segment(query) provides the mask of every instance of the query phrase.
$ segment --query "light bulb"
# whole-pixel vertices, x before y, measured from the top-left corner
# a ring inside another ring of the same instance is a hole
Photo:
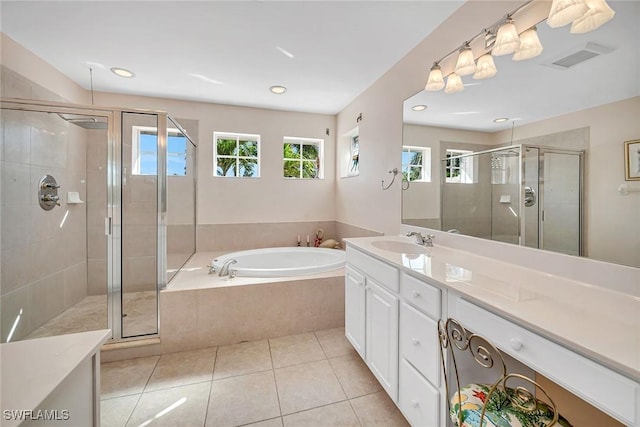
[[[550,27],[555,28],[566,25],[583,16],[587,12],[588,8],[584,0],[553,0],[547,20],[547,23]]]
[[[455,68],[455,73],[460,76],[468,75],[474,73],[476,69],[476,66],[473,53],[467,41],[460,50]]]
[[[438,91],[445,87],[445,84],[441,69],[441,67],[435,62],[430,71],[427,82],[425,88],[426,91]]]
[[[445,93],[449,94],[459,92],[465,90],[460,76],[455,73],[453,73],[448,76],[446,85],[445,89]]]
[[[531,27],[533,28],[527,30],[520,34],[520,38],[521,42],[520,46],[513,55],[512,59],[516,61],[530,59],[539,55],[543,51],[543,47],[538,37],[536,27]]]
[[[490,78],[496,75],[497,71],[493,58],[491,54],[486,54],[478,58],[477,62],[476,71],[473,76],[473,79],[485,79]]]
[[[494,47],[492,50],[492,55],[495,56],[510,54],[516,51],[520,45],[520,41],[514,21],[509,17],[505,23],[498,30]]]
[[[572,33],[585,33],[593,30],[599,27],[614,17],[615,11],[609,7],[605,0],[587,0],[586,3],[588,7],[588,11],[581,17],[575,20],[572,25],[570,31]]]

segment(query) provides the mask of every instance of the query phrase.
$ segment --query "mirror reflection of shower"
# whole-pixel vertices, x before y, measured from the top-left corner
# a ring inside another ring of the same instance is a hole
[[[516,145],[497,149],[468,153],[442,159],[442,170],[445,175],[442,179],[441,228],[445,230],[457,229],[463,234],[575,255],[582,255],[582,183],[583,152],[539,146]],[[451,165],[464,169],[467,179],[455,181],[447,178]]]

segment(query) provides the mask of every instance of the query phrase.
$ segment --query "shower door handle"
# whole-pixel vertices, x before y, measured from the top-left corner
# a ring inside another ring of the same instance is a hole
[[[111,217],[107,217],[106,219],[105,217],[105,235],[107,236],[111,235],[112,229],[112,221]]]

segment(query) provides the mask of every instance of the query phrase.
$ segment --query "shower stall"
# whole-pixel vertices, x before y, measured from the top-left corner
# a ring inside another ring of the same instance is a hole
[[[583,151],[528,145],[514,145],[485,151],[463,153],[457,152],[447,153],[447,157],[442,160],[442,191],[441,210],[442,230],[574,255],[583,255]]]
[[[63,103],[16,99],[2,99],[1,216],[1,268],[0,272],[1,342],[109,328],[115,341],[154,336],[159,333],[159,292],[195,251],[196,145],[176,120],[164,112],[71,105]]]

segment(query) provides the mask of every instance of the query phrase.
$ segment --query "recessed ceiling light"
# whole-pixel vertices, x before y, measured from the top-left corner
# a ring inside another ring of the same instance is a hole
[[[497,118],[492,121],[495,123],[500,123],[505,122],[509,120],[509,118]]]
[[[131,78],[136,77],[134,73],[126,69],[117,67],[112,67],[110,70],[115,74],[121,77],[127,78]]]
[[[287,88],[283,86],[275,85],[277,86],[272,86],[270,87],[270,91],[275,94],[284,94],[287,90]]]
[[[427,106],[425,105],[416,105],[412,107],[412,110],[417,111],[423,111],[427,109]]]

